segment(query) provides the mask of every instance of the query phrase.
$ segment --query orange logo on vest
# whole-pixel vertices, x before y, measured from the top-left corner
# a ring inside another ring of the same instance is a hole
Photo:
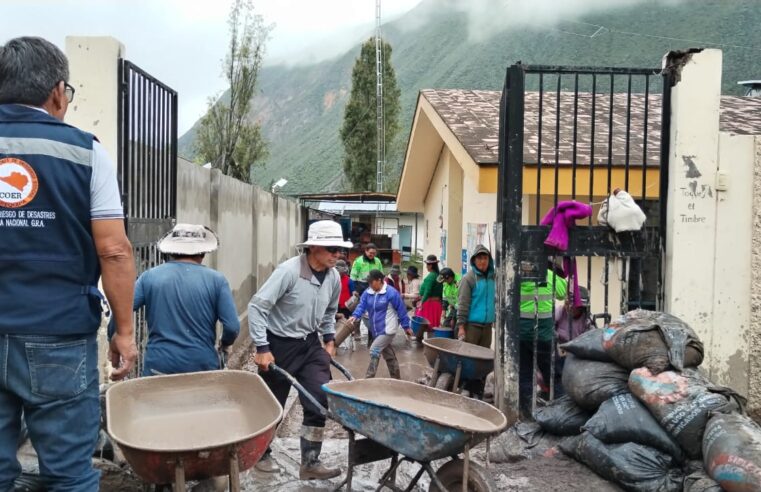
[[[38,190],[38,178],[32,167],[24,161],[13,157],[0,159],[0,207],[17,208],[25,205],[33,200]]]

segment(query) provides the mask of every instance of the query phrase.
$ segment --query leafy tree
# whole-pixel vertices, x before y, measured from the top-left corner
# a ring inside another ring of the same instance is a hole
[[[211,162],[213,167],[221,169],[223,173],[232,177],[249,182],[251,166],[262,162],[267,156],[267,145],[261,133],[261,124],[249,121],[249,114],[264,53],[266,41],[273,27],[265,24],[261,15],[255,14],[251,0],[235,0],[232,4],[228,22],[230,37],[229,47],[223,63],[223,72],[230,85],[229,89],[224,95],[209,99],[207,114],[201,120],[196,142],[197,156],[205,162]]]
[[[345,109],[343,125],[340,132],[344,148],[344,172],[352,191],[376,191],[377,158],[376,143],[377,130],[376,68],[375,37],[368,39],[362,46],[359,58],[355,62],[352,73],[352,88],[349,100]],[[390,62],[392,50],[388,42],[382,41],[383,98],[385,145],[391,152],[387,152],[386,167],[384,171],[384,178],[399,165],[392,163],[399,152],[394,152],[394,141],[399,131],[400,93],[397,83],[394,69]],[[391,188],[392,180],[384,179],[384,189],[388,190],[387,185]]]

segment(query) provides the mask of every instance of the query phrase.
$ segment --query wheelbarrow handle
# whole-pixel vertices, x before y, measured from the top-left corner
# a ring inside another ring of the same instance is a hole
[[[305,397],[315,406],[324,417],[329,417],[329,413],[327,409],[320,404],[312,394],[308,391],[291,375],[286,371],[278,366],[274,363],[270,363],[268,368],[278,373],[284,377]]]
[[[330,363],[340,371],[347,379],[347,380],[351,381],[354,379],[350,372],[342,365],[335,360],[332,357]]]

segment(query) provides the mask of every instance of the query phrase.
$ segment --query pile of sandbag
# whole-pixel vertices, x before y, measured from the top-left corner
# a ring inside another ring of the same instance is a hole
[[[692,328],[678,318],[667,313],[637,310],[628,313],[604,329],[593,329],[560,347],[567,353],[562,376],[563,387],[567,395],[535,410],[534,419],[545,432],[568,437],[558,445],[560,450],[626,490],[645,492],[691,491],[700,492],[761,490],[761,428],[744,415],[744,399],[729,388],[714,385],[697,368],[703,360],[703,345]]]

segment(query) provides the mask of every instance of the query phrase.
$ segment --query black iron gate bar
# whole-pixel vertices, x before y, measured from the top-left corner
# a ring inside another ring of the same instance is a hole
[[[138,274],[160,263],[162,258],[155,245],[157,238],[172,227],[176,219],[177,193],[177,93],[131,62],[120,58],[118,66],[118,176],[122,192],[127,232],[132,243]],[[135,316],[136,336],[140,350],[136,366],[140,371],[147,335],[144,310],[140,310]]]
[[[608,316],[609,257],[622,258],[622,280],[621,310],[643,305],[643,274],[645,258],[657,262],[657,285],[652,307],[662,305],[662,258],[665,251],[665,216],[667,187],[670,89],[673,84],[672,75],[655,69],[539,66],[517,64],[508,68],[500,108],[500,178],[498,186],[498,222],[500,245],[497,252],[500,305],[498,323],[503,329],[497,353],[502,382],[505,374],[516,384],[520,311],[520,285],[523,280],[541,282],[546,278],[546,262],[549,257],[554,265],[558,252],[543,245],[548,232],[548,227],[522,223],[523,176],[527,162],[524,145],[534,143],[526,130],[526,74],[538,75],[538,108],[537,113],[535,214],[529,214],[538,225],[541,214],[543,164],[553,164],[554,179],[552,206],[557,207],[560,193],[561,137],[561,116],[564,100],[569,100],[570,92],[563,92],[563,76],[572,77],[572,130],[570,154],[570,175],[571,191],[567,195],[576,201],[579,166],[579,98],[586,99],[591,109],[586,132],[590,134],[587,171],[589,175],[588,202],[592,204],[595,196],[596,151],[599,146],[598,117],[598,77],[609,80],[607,103],[607,158],[603,163],[606,177],[604,192],[607,201],[613,189],[614,166],[623,166],[623,188],[632,195],[647,213],[650,209],[647,182],[651,161],[659,160],[658,174],[660,189],[656,203],[659,207],[657,221],[649,221],[643,232],[612,234],[607,227],[595,226],[591,216],[586,225],[571,231],[568,251],[563,256],[587,256],[587,286],[591,291],[592,257],[605,257],[604,312]],[[634,182],[630,179],[632,168],[632,103],[634,83],[643,89],[641,187],[640,193],[629,189]],[[543,160],[545,101],[555,96],[554,138],[548,138],[554,146],[554,162]],[[650,119],[650,105],[659,101],[650,94],[652,77],[662,77],[660,133],[648,131],[658,124]],[[617,106],[625,108],[624,158],[614,154],[614,125]],[[510,391],[507,396],[508,410],[517,411],[517,391]],[[550,379],[550,398],[553,392],[555,343],[553,338]],[[556,77],[555,93],[545,91],[545,77]],[[626,94],[616,93],[616,77],[626,79]],[[659,155],[648,154],[655,147],[647,144],[650,137],[660,149]],[[592,91],[580,94],[580,75],[586,79],[581,82]],[[627,265],[633,258],[632,269],[627,273]],[[534,330],[534,354],[538,333]],[[616,103],[625,95],[625,105]],[[633,289],[637,293],[636,300],[631,295]],[[534,374],[537,362],[534,357]]]

